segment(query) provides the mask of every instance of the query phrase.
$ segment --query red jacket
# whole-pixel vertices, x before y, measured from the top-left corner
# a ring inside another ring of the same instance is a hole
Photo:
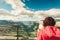
[[[58,27],[50,26],[45,27],[44,29],[40,30],[39,31],[37,34],[37,40],[60,40],[60,29],[56,28]]]

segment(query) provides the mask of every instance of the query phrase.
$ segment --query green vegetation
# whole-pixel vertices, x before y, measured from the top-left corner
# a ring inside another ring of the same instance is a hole
[[[23,39],[28,39],[30,37],[36,37],[37,29],[37,28],[39,24],[37,22],[33,22],[32,21],[28,22],[25,22],[27,23],[23,22],[19,24],[15,25],[11,24],[13,25],[9,25],[5,24],[7,25],[2,25],[1,23],[0,28],[0,36],[10,36],[17,37],[17,27],[18,29],[18,35],[19,37],[23,37]]]

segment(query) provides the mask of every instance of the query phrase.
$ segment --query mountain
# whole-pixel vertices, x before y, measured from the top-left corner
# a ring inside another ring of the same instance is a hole
[[[24,25],[22,24],[27,25],[33,25],[33,21],[19,21],[17,22],[5,20],[0,20],[0,24],[17,24]]]
[[[0,20],[0,24],[15,24],[15,23],[10,21],[4,20]]]

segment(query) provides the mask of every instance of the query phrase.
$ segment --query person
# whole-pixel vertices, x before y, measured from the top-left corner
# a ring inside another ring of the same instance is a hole
[[[44,28],[38,31],[37,36],[37,40],[60,40],[60,28],[59,30],[56,26],[55,28],[56,21],[51,17],[46,17],[44,21],[43,19],[43,24]]]

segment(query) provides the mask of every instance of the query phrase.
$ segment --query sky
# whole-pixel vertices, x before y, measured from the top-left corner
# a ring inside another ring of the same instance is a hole
[[[48,10],[54,8],[60,8],[60,0],[20,0],[26,5],[24,7],[27,9],[35,11],[40,10]],[[5,9],[9,11],[13,10],[12,6],[11,5],[6,3],[4,0],[0,0],[0,9]]]
[[[33,9],[37,11],[38,10],[48,10],[52,8],[60,8],[60,0],[23,0],[21,1],[25,3],[25,7],[27,8],[28,7],[31,11]]]
[[[0,0],[0,9],[4,9],[9,11],[13,10],[12,9],[11,5],[10,5],[6,3],[4,2],[6,1]]]
[[[0,17],[1,15],[0,20],[6,20],[17,21],[34,21],[43,20],[45,17],[50,16],[51,16],[57,19],[60,19],[60,0],[0,0]],[[6,15],[6,16],[5,17],[5,15]],[[15,19],[16,19],[17,20],[15,20]]]

